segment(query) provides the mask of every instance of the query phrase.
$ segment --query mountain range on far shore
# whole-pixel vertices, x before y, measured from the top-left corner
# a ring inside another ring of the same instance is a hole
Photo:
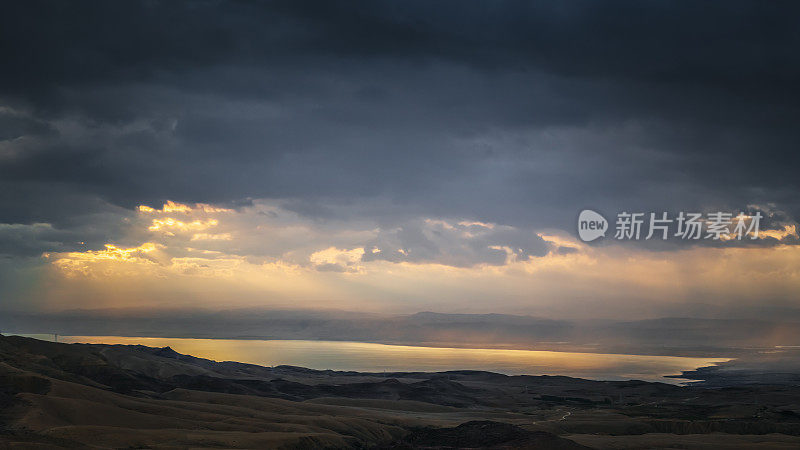
[[[105,335],[196,338],[257,339],[289,339],[353,341],[413,345],[470,347],[648,354],[680,356],[738,356],[754,348],[800,345],[800,320],[791,314],[782,319],[712,318],[666,318],[625,321],[602,320],[588,321],[557,320],[530,316],[498,314],[448,314],[427,312],[405,315],[372,314],[341,311],[289,310],[238,310],[216,311],[174,309],[162,311],[114,310],[81,310],[52,313],[7,312],[0,315],[0,333],[46,333],[66,335]]]

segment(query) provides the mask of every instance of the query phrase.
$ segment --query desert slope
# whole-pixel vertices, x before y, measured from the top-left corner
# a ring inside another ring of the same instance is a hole
[[[679,445],[685,448],[787,448],[800,446],[800,391],[794,386],[755,385],[714,388],[634,381],[606,382],[547,376],[508,376],[489,372],[457,371],[438,373],[411,372],[382,374],[314,370],[287,366],[267,367],[231,362],[217,362],[176,353],[168,348],[55,343],[26,338],[0,336],[0,448],[299,448],[637,448]]]

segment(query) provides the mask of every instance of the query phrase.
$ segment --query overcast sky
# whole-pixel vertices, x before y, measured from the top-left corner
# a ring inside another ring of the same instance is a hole
[[[555,316],[715,314],[742,306],[795,307],[800,289],[800,253],[795,219],[800,217],[800,154],[800,37],[796,2],[522,2],[462,1],[271,2],[224,1],[18,2],[5,6],[0,21],[0,309],[58,309],[130,306],[289,307],[392,311],[509,312]],[[746,242],[580,242],[576,237],[576,215],[586,207],[613,216],[620,211],[762,212],[767,236]]]

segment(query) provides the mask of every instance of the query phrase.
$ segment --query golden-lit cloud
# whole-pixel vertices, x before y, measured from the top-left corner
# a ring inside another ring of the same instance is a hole
[[[108,267],[109,263],[152,264],[157,264],[159,259],[164,256],[161,250],[165,247],[151,242],[147,242],[135,247],[123,248],[110,244],[105,244],[105,249],[96,251],[90,250],[83,252],[70,252],[62,254],[50,253],[43,255],[46,259],[52,260],[52,264],[66,275],[71,277],[80,276],[95,276],[103,272],[95,270],[99,267]]]
[[[541,233],[537,235],[547,242],[552,243],[554,248],[567,248],[577,250],[583,249],[587,246],[576,239],[564,234],[541,234]]]
[[[139,205],[137,209],[138,209],[138,211],[145,213],[153,213],[157,211],[153,208],[149,207],[145,205]]]
[[[192,234],[191,241],[206,240],[214,241],[216,240],[229,241],[233,239],[232,233],[221,233],[217,234],[201,233]]]
[[[800,292],[800,245],[708,247],[699,246],[663,252],[621,245],[590,246],[559,230],[537,233],[508,226],[474,221],[430,218],[417,221],[413,227],[384,229],[371,224],[343,223],[335,227],[311,221],[268,203],[260,202],[238,211],[169,202],[160,210],[139,209],[125,242],[142,242],[136,245],[107,244],[104,249],[46,254],[53,270],[49,300],[53,305],[118,306],[184,302],[216,307],[261,306],[351,308],[379,311],[413,311],[425,309],[478,312],[506,312],[582,316],[642,316],[699,302],[751,304],[768,295],[772,299],[788,299]],[[794,225],[778,230],[762,230],[763,235],[777,239],[797,235]],[[500,252],[501,260],[494,260],[490,251]]]
[[[476,226],[491,229],[495,228],[495,224],[476,221],[461,221],[457,223],[459,225],[468,227],[472,226]]]
[[[335,247],[329,247],[329,248],[312,253],[309,258],[310,262],[320,270],[327,270],[343,272],[362,272],[363,268],[360,263],[365,252],[364,248],[361,247],[348,250],[344,249],[339,249]]]
[[[781,229],[774,229],[760,230],[758,237],[762,239],[768,238],[772,238],[777,240],[781,240],[788,237],[800,238],[797,231],[797,225],[793,224],[791,225],[786,225]]]
[[[155,251],[159,248],[159,245],[148,242],[135,247],[129,248],[120,248],[114,245],[106,244],[104,250],[80,252],[72,252],[66,253],[65,257],[78,260],[97,261],[133,261],[148,260],[146,255]]]
[[[196,211],[201,211],[207,213],[231,212],[234,210],[214,206],[203,203],[197,203],[193,206],[188,205],[171,201],[167,201],[160,209],[153,208],[145,205],[138,205],[138,211],[149,214],[160,213],[172,213],[176,212],[181,213],[190,213]]]
[[[797,224],[792,224],[790,225],[785,225],[781,228],[767,229],[761,229],[743,232],[741,234],[734,232],[720,234],[720,240],[725,241],[765,239],[774,239],[780,241],[786,238],[790,238],[792,237],[796,239],[800,238],[797,231]],[[745,223],[749,223],[752,219],[749,217],[745,219]]]
[[[215,219],[209,219],[204,221],[200,220],[196,220],[189,222],[180,221],[170,217],[162,219],[153,219],[152,224],[148,229],[151,231],[180,232],[199,231],[214,227],[218,225],[219,221]]]

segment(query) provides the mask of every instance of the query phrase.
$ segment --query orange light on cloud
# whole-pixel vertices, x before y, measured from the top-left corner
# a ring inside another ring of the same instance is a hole
[[[756,237],[755,232],[751,231],[740,238],[737,234],[732,232],[730,233],[720,235],[720,239],[723,241],[729,241],[747,239],[763,239],[772,238],[780,241],[781,240],[788,237],[800,238],[800,234],[798,236],[797,225],[786,225],[782,228],[778,229],[759,229]]]
[[[207,240],[216,241],[229,241],[233,239],[232,233],[208,234],[210,233],[197,233],[192,235],[191,241]]]
[[[799,238],[797,230],[796,225],[787,225],[782,229],[759,230],[759,238],[763,239],[769,237],[773,238],[777,240],[781,240],[786,237],[792,236],[796,238]]]
[[[137,247],[127,248],[121,248],[111,244],[105,244],[105,250],[100,250],[94,251],[90,250],[85,252],[70,252],[65,255],[69,258],[96,261],[100,260],[123,261],[132,261],[137,259],[141,259],[143,255],[150,253],[161,247],[157,244],[146,242]]]
[[[550,314],[643,316],[661,307],[671,307],[701,299],[723,303],[753,303],[764,297],[787,298],[800,290],[800,246],[787,245],[722,248],[693,247],[669,253],[614,245],[595,247],[585,245],[566,232],[551,230],[537,234],[552,250],[546,254],[521,260],[515,247],[499,244],[492,247],[507,254],[504,264],[449,265],[441,262],[391,261],[386,258],[362,258],[380,252],[381,248],[371,243],[381,230],[361,225],[339,229],[318,229],[312,224],[287,214],[265,215],[263,206],[244,208],[222,218],[212,214],[229,211],[209,205],[168,202],[160,210],[140,205],[138,220],[131,222],[127,242],[145,242],[133,248],[109,244],[102,250],[46,254],[54,270],[52,301],[61,305],[91,305],[93,300],[122,305],[140,305],[143,298],[155,305],[162,301],[202,302],[207,305],[319,307],[331,304],[361,309],[411,311],[426,308],[469,308],[477,312],[494,311]],[[470,235],[503,229],[507,226],[460,220],[426,219],[425,223],[432,232],[451,231],[453,238],[471,239]],[[758,238],[783,240],[798,233],[796,224],[775,230],[760,230]],[[409,255],[400,242],[381,250]],[[62,286],[72,286],[69,296]],[[405,299],[399,307],[395,299]]]
[[[223,213],[232,212],[231,209],[222,208],[203,203],[197,203],[193,206],[176,202],[170,200],[163,204],[162,209],[157,209],[144,205],[139,205],[137,209],[139,212],[151,214],[156,213],[189,213],[197,211],[201,211],[205,213]]]
[[[585,245],[572,238],[553,234],[539,234],[537,235],[545,241],[551,243],[556,247],[560,247],[571,248],[578,250],[584,248]]]
[[[331,247],[315,252],[309,256],[309,261],[315,266],[339,266],[343,271],[363,273],[363,267],[359,264],[365,252],[364,247],[355,248],[350,250],[344,249],[339,249],[335,247]]]
[[[217,226],[219,222],[213,218],[206,221],[197,220],[190,222],[184,222],[171,218],[166,218],[164,219],[153,219],[152,224],[148,229],[151,231],[170,231],[170,230],[186,232],[187,231],[196,231],[205,230],[209,228]]]
[[[462,226],[469,227],[476,226],[489,229],[493,229],[495,228],[495,224],[476,221],[461,221],[457,224]]]
[[[42,256],[48,259],[52,259],[52,264],[69,278],[78,276],[89,277],[97,274],[92,268],[96,266],[111,263],[156,264],[157,252],[165,246],[155,243],[147,242],[136,247],[124,248],[118,247],[112,244],[105,244],[105,250],[90,250],[83,252],[71,252],[64,254],[46,254]]]

